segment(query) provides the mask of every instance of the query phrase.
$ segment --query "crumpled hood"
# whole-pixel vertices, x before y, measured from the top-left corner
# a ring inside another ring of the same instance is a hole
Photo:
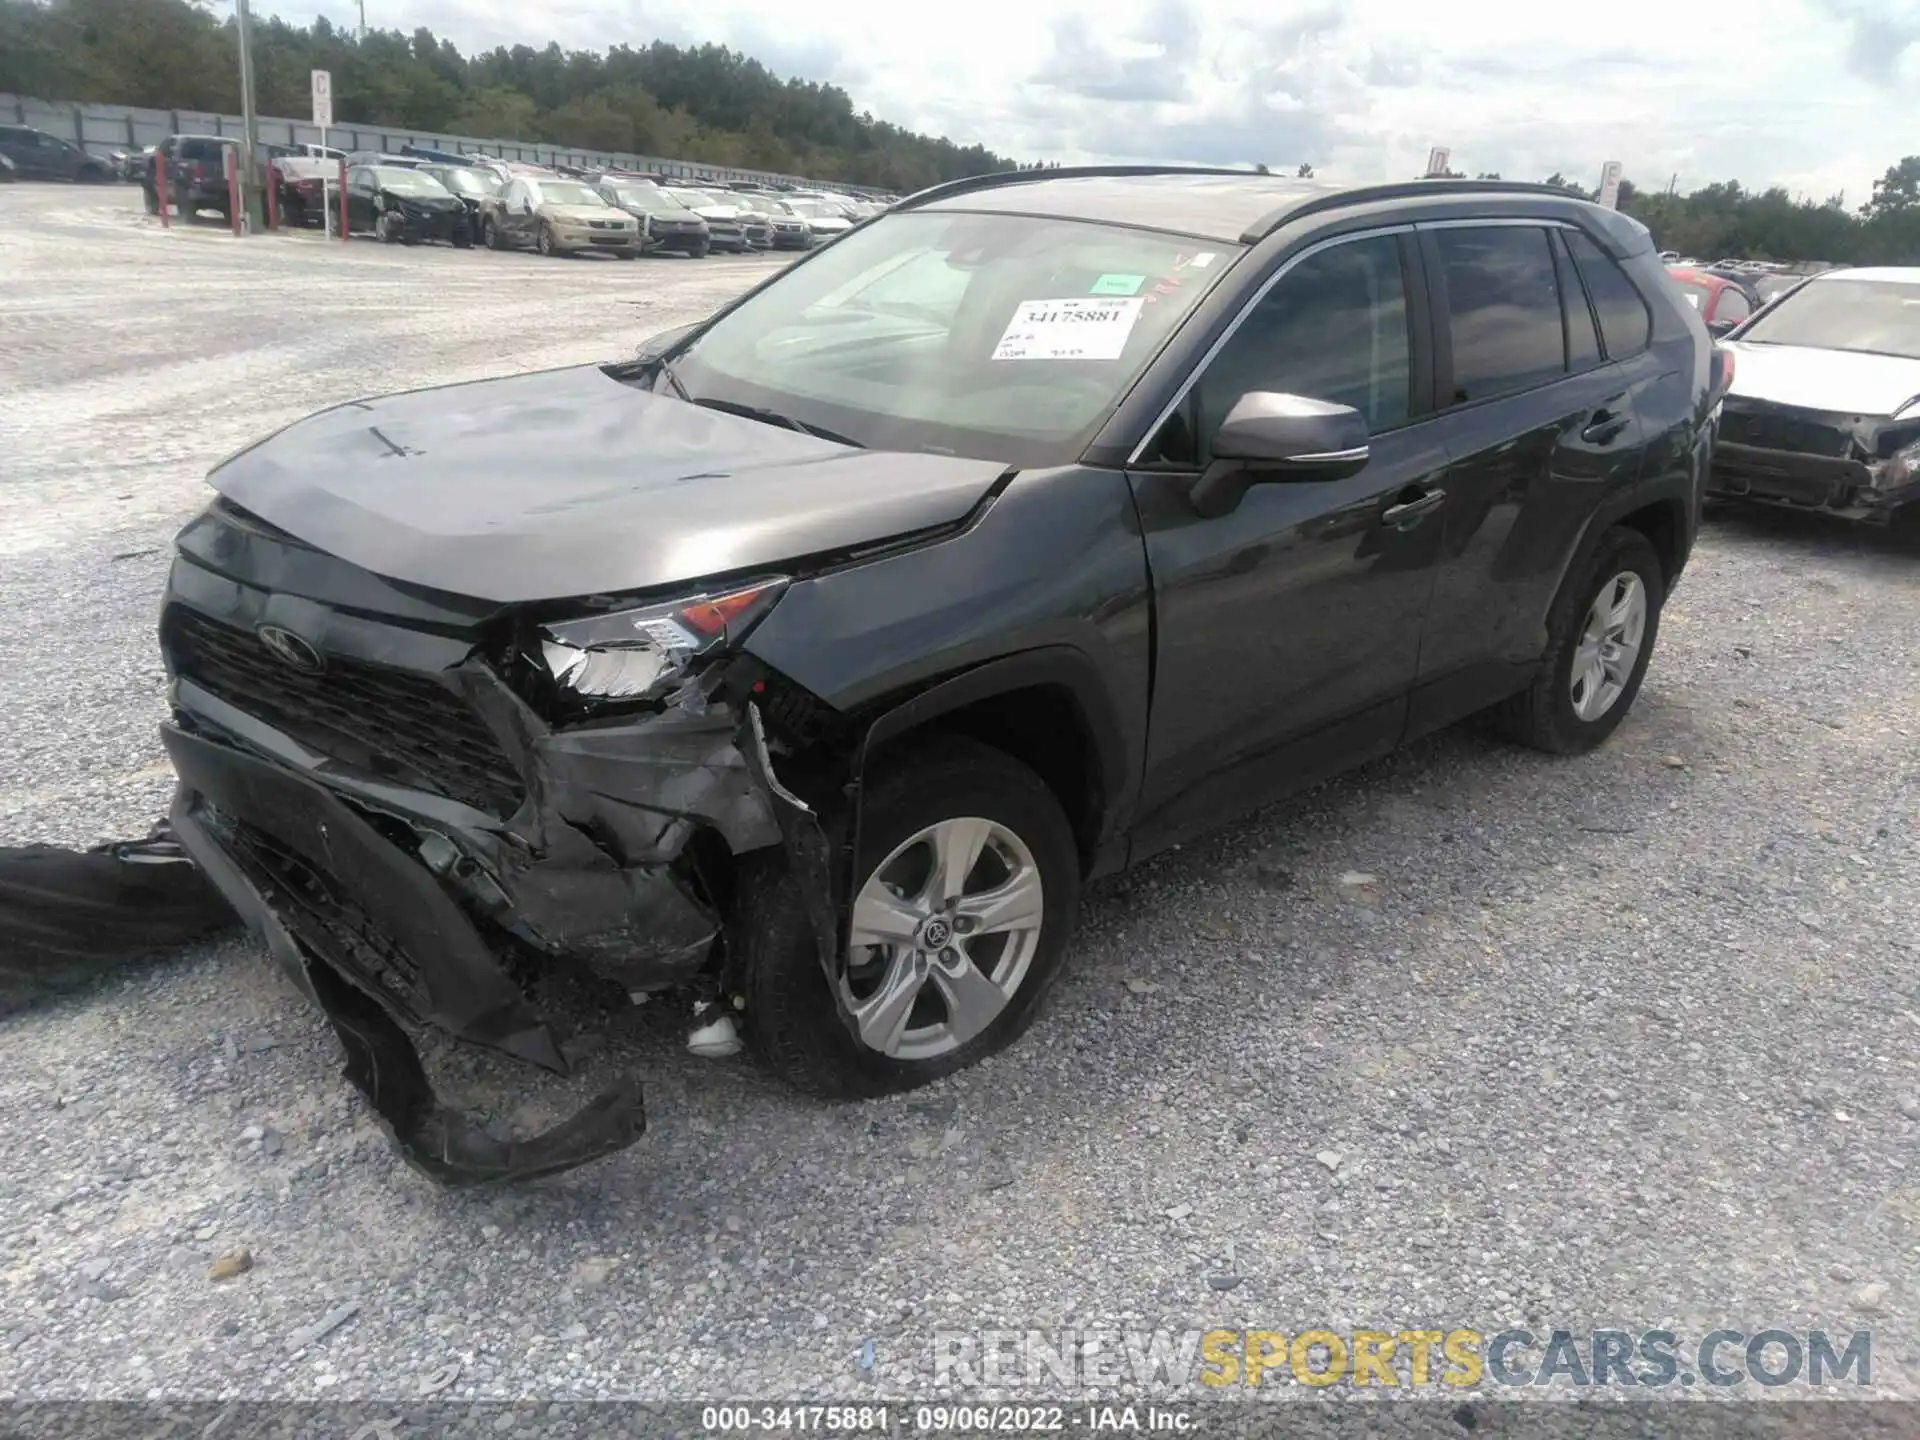
[[[993,462],[917,453],[855,449],[624,385],[595,365],[409,392],[337,406],[299,421],[224,462],[208,478],[219,494],[307,543],[381,576],[500,604],[652,588],[832,552],[959,521],[985,497],[1006,468]]]
[[[1736,355],[1732,396],[1815,410],[1864,416],[1892,416],[1920,395],[1920,360],[1843,351],[1729,341],[1722,344]]]

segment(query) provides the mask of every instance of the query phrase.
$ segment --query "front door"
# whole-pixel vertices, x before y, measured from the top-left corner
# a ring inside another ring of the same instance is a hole
[[[1446,457],[1439,421],[1429,413],[1427,366],[1417,362],[1410,317],[1421,293],[1407,269],[1419,262],[1410,236],[1386,234],[1345,239],[1295,262],[1248,313],[1131,474],[1155,588],[1156,654],[1147,764],[1134,842],[1141,855],[1395,745],[1402,734],[1446,508]],[[1370,460],[1347,479],[1272,481],[1253,485],[1235,509],[1214,519],[1196,516],[1188,498],[1214,432],[1238,398],[1251,391],[1288,393],[1352,405],[1369,421]]]
[[[354,167],[348,171],[346,178],[349,229],[360,231],[373,230],[375,222],[374,202],[376,189],[372,173],[365,167]]]

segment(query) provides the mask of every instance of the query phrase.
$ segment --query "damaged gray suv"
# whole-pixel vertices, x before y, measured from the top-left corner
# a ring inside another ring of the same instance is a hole
[[[1112,167],[984,177],[926,190],[632,359],[336,405],[239,452],[211,473],[218,499],[181,532],[160,628],[171,684],[176,832],[339,1034],[349,1074],[417,1165],[451,1183],[545,1174],[619,1149],[644,1129],[638,1083],[624,1078],[549,1132],[508,1140],[437,1097],[415,1041],[433,1031],[564,1075],[576,1031],[662,990],[692,996],[698,1047],[744,1040],[797,1087],[823,1096],[869,1096],[921,1084],[996,1051],[1022,1032],[1060,969],[1083,884],[1469,713],[1489,708],[1517,739],[1563,754],[1598,745],[1631,707],[1693,537],[1721,382],[1712,346],[1635,222],[1552,189],[1432,181],[1355,190],[1241,172]]]

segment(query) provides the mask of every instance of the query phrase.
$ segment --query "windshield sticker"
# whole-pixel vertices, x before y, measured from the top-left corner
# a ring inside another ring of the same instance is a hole
[[[1685,297],[1694,308],[1699,309],[1701,304],[1701,298],[1698,293],[1688,292]]]
[[[1138,293],[1147,278],[1143,274],[1101,274],[1090,288],[1089,295],[1130,296]]]
[[[1217,259],[1217,252],[1200,252],[1189,256],[1183,252],[1176,257],[1173,268],[1177,271],[1185,268],[1206,269]]]
[[[1144,297],[1118,299],[1069,298],[1022,301],[991,356],[995,360],[1115,360],[1121,358],[1127,339],[1145,307]]]

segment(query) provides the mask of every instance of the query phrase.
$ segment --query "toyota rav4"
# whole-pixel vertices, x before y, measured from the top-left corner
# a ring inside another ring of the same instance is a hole
[[[926,190],[631,359],[351,402],[305,418],[215,468],[216,501],[181,532],[163,614],[177,834],[340,1035],[354,1081],[415,1163],[448,1182],[557,1171],[628,1144],[644,1127],[638,1085],[622,1079],[552,1131],[505,1140],[436,1097],[414,1043],[428,1029],[564,1074],[579,1053],[548,983],[566,975],[614,1010],[665,989],[693,996],[696,1049],[749,1043],[780,1076],[823,1096],[869,1096],[920,1084],[986,1057],[1021,1034],[1059,972],[1086,882],[1482,709],[1525,744],[1572,755],[1603,742],[1632,706],[1694,536],[1721,384],[1711,342],[1635,221],[1544,187],[1436,180],[1353,190],[1241,172],[1112,167],[979,177]]]

